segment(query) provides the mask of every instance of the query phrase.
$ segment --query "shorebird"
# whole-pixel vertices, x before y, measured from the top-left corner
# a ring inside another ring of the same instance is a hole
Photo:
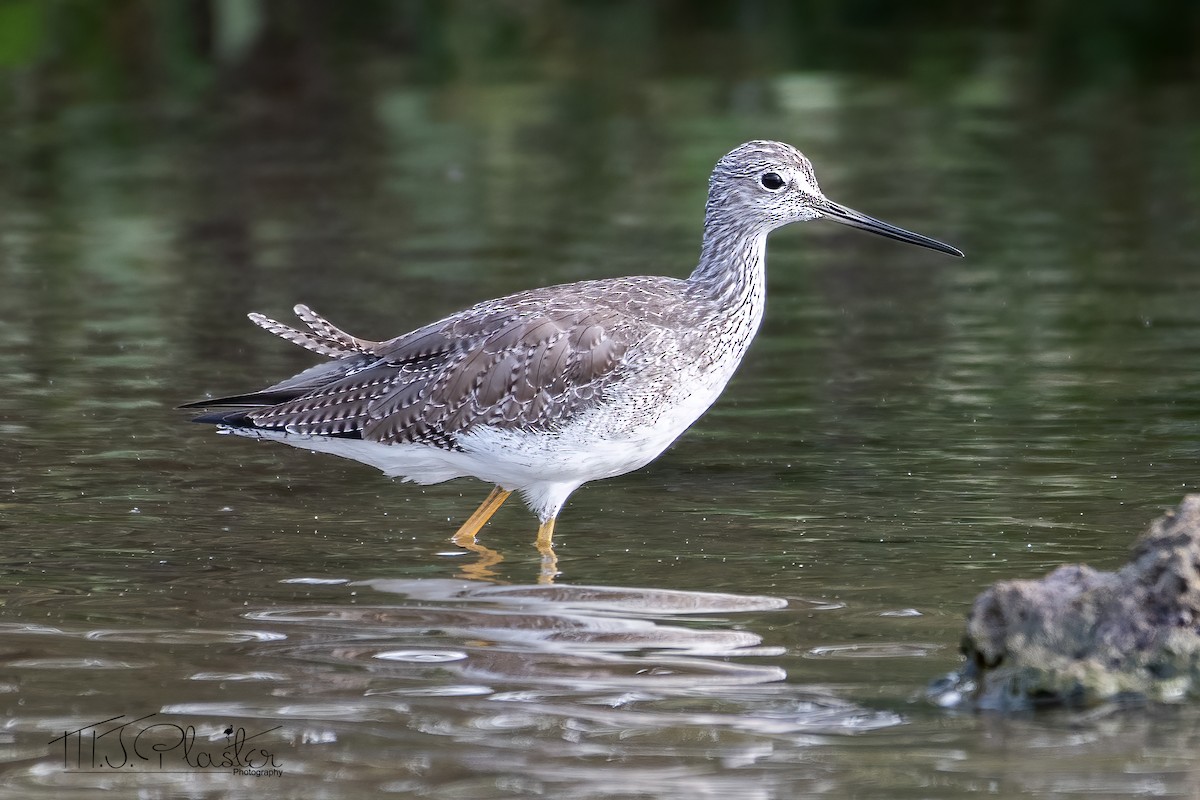
[[[819,187],[809,160],[789,144],[753,140],[734,149],[719,160],[710,178],[699,264],[686,279],[643,276],[591,280],[530,290],[481,303],[393,339],[377,342],[350,336],[303,304],[293,310],[309,330],[296,329],[254,312],[248,317],[262,328],[330,360],[255,392],[194,402],[182,407],[220,409],[195,418],[197,422],[216,424],[223,433],[270,440],[353,459],[408,481],[427,485],[469,475],[495,485],[491,493],[455,534],[455,541],[473,541],[476,534],[513,491],[519,491],[540,522],[536,540],[543,555],[550,549],[555,521],[568,496],[586,482],[623,475],[652,462],[711,406],[732,376],[758,330],[765,304],[765,249],[768,233],[791,223],[822,218],[959,257],[957,248],[881,221],[828,200]]]

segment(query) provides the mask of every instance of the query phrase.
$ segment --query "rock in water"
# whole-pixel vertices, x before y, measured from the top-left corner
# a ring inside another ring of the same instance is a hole
[[[1087,706],[1114,699],[1175,701],[1200,698],[1200,494],[1191,494],[1176,508],[1154,522],[1132,547],[1131,561],[1114,574],[1076,565],[1061,567],[1040,580],[1000,581],[978,597],[969,616],[962,647],[968,661],[960,672],[932,686],[929,694],[939,703],[973,702],[977,708],[1011,710],[1047,705]]]

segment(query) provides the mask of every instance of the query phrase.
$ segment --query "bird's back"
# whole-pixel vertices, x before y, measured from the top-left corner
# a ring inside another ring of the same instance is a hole
[[[457,450],[460,438],[479,427],[531,431],[553,429],[627,391],[623,384],[659,370],[663,356],[699,343],[687,281],[660,277],[634,277],[587,281],[531,290],[482,303],[388,341],[374,342],[349,336],[303,305],[296,312],[312,331],[299,331],[256,314],[255,323],[291,341],[334,359],[258,392],[194,404],[238,406],[238,411],[205,415],[200,420],[305,435],[356,438],[387,444],[425,444]]]

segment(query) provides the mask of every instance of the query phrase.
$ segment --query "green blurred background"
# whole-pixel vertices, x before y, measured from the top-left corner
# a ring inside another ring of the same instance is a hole
[[[1188,0],[1145,3],[1116,0],[1064,0],[961,3],[950,0],[812,0],[805,2],[681,0],[650,2],[554,2],[550,0],[459,2],[360,0],[348,3],[294,0],[7,0],[0,8],[0,65],[16,72],[4,88],[19,113],[79,100],[125,100],[155,96],[195,99],[220,88],[295,90],[315,77],[350,88],[371,80],[362,69],[384,63],[407,80],[428,85],[555,79],[591,84],[691,76],[719,80],[728,87],[781,71],[833,70],[850,75],[879,76],[915,81],[929,94],[943,94],[979,71],[1001,70],[1030,91],[1068,95],[1089,89],[1191,82],[1197,75],[1200,8]]]

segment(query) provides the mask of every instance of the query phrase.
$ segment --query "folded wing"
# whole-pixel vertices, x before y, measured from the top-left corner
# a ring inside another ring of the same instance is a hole
[[[348,335],[303,305],[295,311],[311,330],[301,331],[257,314],[250,317],[256,324],[300,346],[333,359],[258,392],[188,404],[192,407],[234,407],[238,410],[203,415],[198,421],[316,435],[351,437],[386,443],[422,443],[455,450],[460,437],[479,425],[516,429],[549,429],[600,401],[606,389],[619,379],[618,366],[630,342],[618,320],[602,311],[528,303],[481,305],[387,342],[373,342]]]

